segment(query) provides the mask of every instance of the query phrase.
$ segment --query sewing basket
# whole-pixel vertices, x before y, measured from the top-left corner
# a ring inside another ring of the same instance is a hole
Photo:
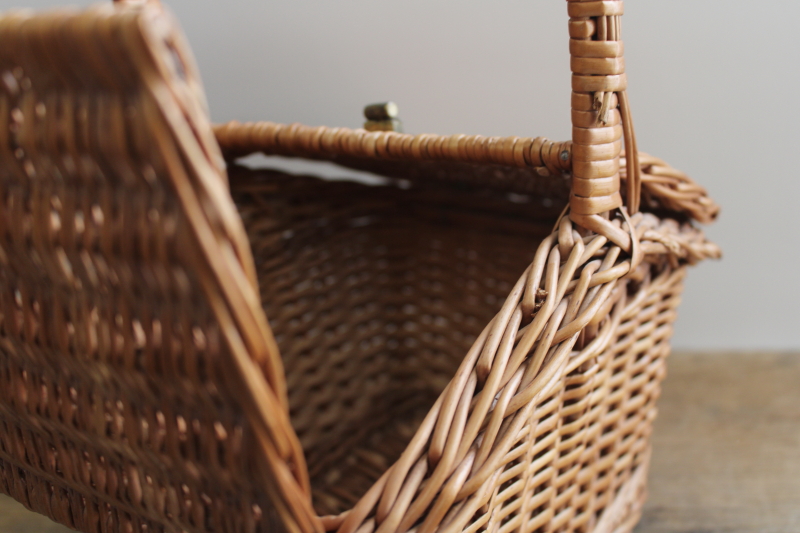
[[[84,11],[6,12],[0,22],[0,490],[37,512],[84,533],[263,532],[317,533],[546,532],[623,533],[635,527],[644,497],[651,428],[686,266],[720,253],[693,224],[713,221],[718,209],[701,187],[659,159],[638,152],[628,104],[620,29],[623,2],[570,0],[568,4],[572,81],[572,141],[557,143],[541,138],[423,135],[269,123],[211,125],[196,66],[173,19],[156,1],[99,5]],[[376,185],[237,166],[235,157],[258,153],[326,161],[383,177]]]

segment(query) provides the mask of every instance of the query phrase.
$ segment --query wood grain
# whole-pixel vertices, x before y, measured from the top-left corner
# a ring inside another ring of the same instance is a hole
[[[636,533],[797,533],[800,529],[800,355],[796,354],[683,354],[673,356],[667,365],[670,374],[666,381],[655,430],[648,502]]]
[[[800,529],[800,354],[683,354],[672,355],[669,363],[670,375],[666,381],[655,432],[648,504],[636,533],[797,533]],[[0,533],[63,533],[69,530],[27,511],[21,505],[0,496]]]

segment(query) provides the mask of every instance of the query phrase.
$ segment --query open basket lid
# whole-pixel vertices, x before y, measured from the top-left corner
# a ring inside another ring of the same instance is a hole
[[[207,107],[193,58],[173,18],[157,5],[120,7],[107,3],[82,11],[9,11],[0,17],[0,119],[11,126],[0,129],[0,177],[5,197],[3,226],[16,236],[4,240],[1,256],[6,285],[17,285],[22,296],[45,286],[36,340],[28,340],[29,328],[17,332],[23,339],[64,357],[37,368],[81,394],[80,418],[54,438],[61,451],[50,465],[8,463],[28,471],[22,485],[16,473],[0,486],[31,507],[77,529],[88,529],[99,511],[115,527],[158,531],[202,527],[205,494],[238,492],[237,521],[308,531],[317,529],[302,449],[289,421],[286,386],[281,359],[259,299],[254,262],[246,234],[227,186],[224,162],[207,115]],[[217,449],[200,469],[178,459],[179,439],[193,430],[196,423],[205,447]],[[92,480],[72,471],[85,459],[70,459],[67,446],[74,441],[84,445],[70,445],[93,459]],[[125,426],[104,429],[103,405],[114,413]],[[248,434],[244,444],[233,433],[244,419]],[[100,422],[84,422],[100,405]],[[162,314],[181,315],[181,326]],[[204,412],[212,421],[192,418]],[[13,459],[0,452],[0,462]]]

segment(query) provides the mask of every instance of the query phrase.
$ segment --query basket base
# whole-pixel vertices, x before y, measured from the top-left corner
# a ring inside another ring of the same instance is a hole
[[[647,494],[646,486],[649,462],[649,456],[636,470],[631,477],[622,487],[611,505],[604,510],[592,533],[631,533],[640,520]]]

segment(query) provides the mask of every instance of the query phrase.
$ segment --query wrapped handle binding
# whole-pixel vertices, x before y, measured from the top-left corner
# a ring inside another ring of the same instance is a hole
[[[573,179],[570,200],[570,218],[576,223],[608,238],[627,251],[631,251],[631,236],[609,222],[608,212],[623,206],[620,190],[620,156],[624,139],[626,154],[627,179],[626,204],[628,216],[640,210],[641,182],[639,159],[626,90],[627,85],[620,25],[623,8],[623,0],[586,1],[582,0],[568,0],[571,66],[572,74],[572,169]]]

